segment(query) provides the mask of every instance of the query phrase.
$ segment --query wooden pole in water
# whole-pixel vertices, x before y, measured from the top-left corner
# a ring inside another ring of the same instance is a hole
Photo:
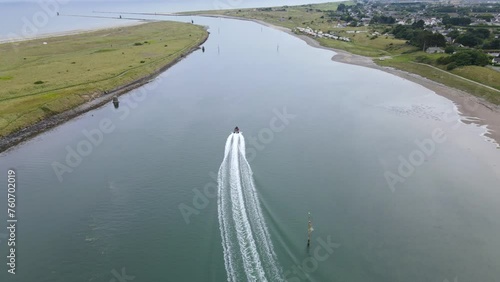
[[[311,236],[312,231],[314,230],[312,224],[310,212],[309,212],[308,229],[308,236],[307,247],[309,247],[310,246]]]

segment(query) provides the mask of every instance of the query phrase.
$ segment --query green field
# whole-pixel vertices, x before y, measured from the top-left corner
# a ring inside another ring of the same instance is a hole
[[[430,54],[420,51],[404,54],[397,55],[383,60],[376,59],[374,60],[378,65],[392,67],[420,75],[427,78],[451,87],[459,89],[484,99],[495,104],[500,104],[500,92],[476,84],[466,80],[467,79],[492,87],[500,91],[500,73],[490,68],[475,66],[463,66],[447,72],[445,66],[433,63],[433,65],[418,63],[419,59],[424,57],[434,62],[439,57],[448,55],[442,54]],[[466,79],[462,79],[454,76],[455,74]],[[441,69],[437,70],[431,66]]]
[[[346,37],[352,41],[347,42],[325,38],[315,38],[323,46],[347,51],[351,53],[374,58],[376,63],[383,66],[388,66],[414,73],[449,86],[460,89],[477,96],[482,97],[496,104],[500,104],[500,92],[470,82],[450,74],[443,66],[439,66],[443,71],[436,70],[429,66],[416,63],[418,57],[424,56],[434,60],[445,54],[428,54],[411,45],[407,44],[405,40],[396,39],[391,36],[384,35],[388,25],[375,25],[355,27],[338,27],[339,21],[328,19],[328,12],[336,10],[339,4],[354,5],[352,1],[340,2],[294,6],[288,6],[260,9],[250,9],[207,11],[196,12],[193,14],[211,14],[256,19],[275,25],[289,28],[297,33],[296,27],[307,27],[325,32],[331,32],[339,36]],[[451,73],[483,84],[500,90],[500,72],[484,67],[470,66],[453,69]]]
[[[488,101],[498,105],[500,102],[500,92],[489,89],[462,79],[452,76],[449,72],[437,70],[428,65],[415,63],[410,61],[404,62],[405,61],[388,60],[380,61],[376,60],[377,64],[392,67],[417,74],[448,86],[465,91],[476,96],[481,97]],[[496,71],[482,67],[467,66],[453,70],[452,73],[462,74],[471,72],[475,75],[462,75],[462,76],[472,80],[474,80],[487,85],[492,84],[498,84],[498,79],[495,82],[495,77],[499,79],[500,73]],[[483,79],[485,74],[488,79]],[[479,79],[472,79],[473,76]],[[482,68],[478,71],[476,68]]]
[[[208,33],[203,27],[190,24],[173,22],[156,22],[128,27],[109,29],[75,35],[47,38],[0,45],[0,117],[0,136],[4,136],[50,116],[59,113],[96,98],[105,92],[151,74],[173,61],[206,39]]]
[[[466,67],[457,68],[451,71],[453,73],[481,83],[486,84],[490,86],[500,90],[500,72],[492,69],[478,66],[464,66]]]
[[[347,51],[354,54],[370,57],[378,57],[398,55],[404,52],[414,51],[417,48],[407,45],[404,40],[397,39],[387,36],[376,36],[372,35],[376,30],[369,29],[368,27],[347,27],[345,28],[339,28],[335,29],[335,33],[343,37],[349,38],[352,42],[347,42],[325,38],[321,38],[317,39],[323,46]],[[347,31],[355,31],[360,33],[347,33]]]

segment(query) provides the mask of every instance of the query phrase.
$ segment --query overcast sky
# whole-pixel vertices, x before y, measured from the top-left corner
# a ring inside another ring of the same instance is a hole
[[[98,0],[60,0],[60,2],[68,3],[73,2],[178,2],[183,0],[148,0],[147,1],[141,0],[104,0],[106,1]],[[42,2],[54,2],[58,0],[0,0],[0,3],[31,2],[35,2],[33,3]],[[188,0],[184,0],[185,1],[190,1]],[[201,0],[197,0],[195,1],[199,1]],[[209,1],[211,0],[206,0]]]
[[[257,5],[268,2],[265,0],[201,0],[103,0],[37,0],[0,0],[0,4],[3,3],[17,3],[21,2],[42,3],[49,3],[58,2],[59,4],[74,3],[82,3],[88,2],[101,3],[120,2],[153,3],[181,3],[189,5],[190,4],[185,2],[191,2],[200,4],[204,2],[209,3],[220,2],[227,3],[236,7],[253,6],[251,3],[254,2],[258,3]],[[334,2],[343,0],[271,0],[272,4],[271,5],[279,6],[280,5],[294,5],[306,3]],[[0,9],[0,15],[3,13]]]

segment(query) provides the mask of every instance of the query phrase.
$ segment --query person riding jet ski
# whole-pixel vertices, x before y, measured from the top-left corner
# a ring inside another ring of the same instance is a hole
[[[233,132],[234,133],[239,133],[239,128],[237,127],[236,126]]]

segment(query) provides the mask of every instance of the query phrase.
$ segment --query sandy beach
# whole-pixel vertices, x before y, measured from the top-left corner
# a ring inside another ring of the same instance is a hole
[[[439,95],[451,100],[457,107],[459,112],[462,114],[464,123],[472,123],[468,120],[469,116],[474,118],[474,123],[487,126],[488,131],[485,135],[495,141],[500,149],[500,118],[500,106],[492,103],[461,90],[450,87],[415,74],[393,68],[380,66],[375,63],[372,58],[354,54],[342,50],[321,46],[317,40],[305,35],[299,35],[284,27],[274,25],[260,20],[234,17],[229,16],[204,14],[199,16],[227,18],[241,20],[252,21],[287,33],[303,40],[309,45],[316,48],[320,48],[332,51],[336,53],[332,58],[332,61],[371,68],[383,71],[403,78],[423,86]]]
[[[312,46],[318,48],[322,48],[334,51],[338,53],[332,57],[332,60],[337,62],[367,67],[380,70],[400,77],[421,85],[431,90],[437,94],[451,100],[457,106],[458,110],[464,117],[464,123],[470,123],[466,118],[473,117],[477,118],[474,122],[480,125],[487,125],[488,131],[487,136],[493,139],[500,145],[500,106],[491,103],[473,95],[458,89],[453,88],[426,78],[419,75],[400,70],[393,68],[380,66],[375,63],[372,58],[352,54],[342,50],[327,48],[319,45],[318,41],[304,35],[297,35],[289,31],[288,33],[292,34],[302,39]]]

